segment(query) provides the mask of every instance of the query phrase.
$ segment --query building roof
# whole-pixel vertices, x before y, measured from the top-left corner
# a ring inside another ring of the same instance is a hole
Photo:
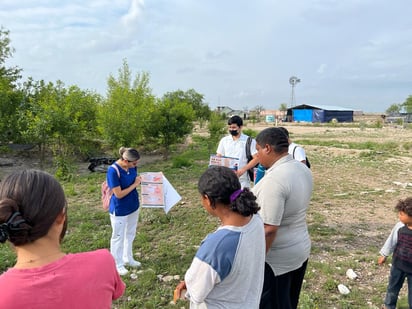
[[[233,112],[233,109],[227,106],[219,106],[218,105],[217,110],[219,113],[223,113],[228,114]]]
[[[316,109],[332,111],[352,111],[355,109],[351,109],[349,108],[336,106],[326,105],[315,105],[301,104],[303,105],[298,105],[294,107],[287,109],[307,109],[305,108],[312,109]]]

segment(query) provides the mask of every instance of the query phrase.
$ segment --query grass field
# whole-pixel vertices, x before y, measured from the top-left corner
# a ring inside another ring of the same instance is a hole
[[[412,195],[412,129],[356,124],[346,126],[338,124],[334,126],[288,124],[288,128],[294,141],[304,146],[311,163],[315,186],[307,220],[312,240],[312,251],[300,301],[299,308],[381,308],[385,292],[391,262],[379,267],[376,262],[379,250],[397,219],[393,209],[398,199]],[[207,167],[210,152],[207,148],[206,136],[201,134],[192,136],[192,142],[183,153],[174,155],[171,160],[144,164],[140,168],[140,172],[161,170],[183,198],[167,215],[160,209],[142,209],[135,244],[136,259],[142,262],[142,268],[123,278],[127,285],[125,295],[113,304],[113,308],[189,308],[188,304],[182,300],[175,305],[171,304],[174,287],[182,278],[194,255],[201,240],[216,228],[219,223],[215,218],[211,218],[202,208],[197,190],[197,179]],[[77,252],[109,247],[111,229],[108,215],[100,207],[100,183],[106,178],[104,173],[90,173],[79,167],[79,173],[69,182],[62,182],[69,201],[69,230],[64,242],[64,249],[68,252]],[[0,249],[0,272],[12,266],[15,258],[11,248],[4,244]],[[350,289],[349,295],[340,295],[337,284],[343,284]],[[399,308],[407,308],[406,293],[402,290]],[[349,279],[345,273],[350,267],[359,276],[354,280]],[[250,125],[249,129],[260,130],[259,126]]]

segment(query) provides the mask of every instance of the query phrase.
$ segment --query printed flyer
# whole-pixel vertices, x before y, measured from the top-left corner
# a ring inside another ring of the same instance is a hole
[[[181,196],[177,192],[163,174],[162,172],[147,172],[145,173],[141,173],[140,175],[142,179],[141,186],[141,206],[147,208],[163,208],[167,214],[175,204],[181,200]]]
[[[237,170],[239,165],[239,159],[237,158],[223,156],[211,155],[210,157],[209,166],[225,166],[234,170]]]

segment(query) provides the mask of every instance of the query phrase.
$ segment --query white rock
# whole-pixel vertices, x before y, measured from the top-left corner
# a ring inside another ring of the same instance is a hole
[[[173,276],[169,275],[168,276],[164,276],[162,279],[163,282],[169,282],[173,280],[174,280]]]
[[[350,293],[350,291],[345,285],[341,284],[339,284],[338,287],[339,292],[344,295],[346,295]]]
[[[357,278],[359,276],[352,270],[354,269],[348,269],[346,272],[347,277],[353,280]]]
[[[409,183],[404,183],[396,181],[394,181],[393,184],[400,186],[404,188],[406,188],[408,184]]]
[[[137,277],[137,274],[133,273],[131,275],[130,273],[130,278],[134,280],[137,279],[138,275]]]

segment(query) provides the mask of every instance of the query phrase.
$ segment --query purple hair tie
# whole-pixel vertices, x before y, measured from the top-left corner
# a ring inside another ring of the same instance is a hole
[[[231,203],[234,202],[243,191],[243,189],[239,189],[235,191],[230,195],[230,201]]]

